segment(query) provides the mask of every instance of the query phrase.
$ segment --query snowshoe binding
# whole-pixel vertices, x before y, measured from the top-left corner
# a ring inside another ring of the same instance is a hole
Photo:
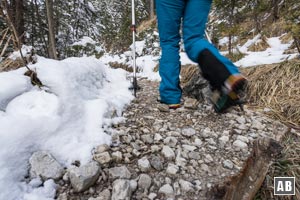
[[[210,99],[213,105],[214,109],[217,113],[223,113],[228,109],[233,106],[239,105],[238,106],[240,107],[241,111],[244,111],[243,106],[246,102],[245,97],[245,93],[247,82],[246,78],[241,75],[231,75],[224,83],[224,84],[221,90],[214,90]]]

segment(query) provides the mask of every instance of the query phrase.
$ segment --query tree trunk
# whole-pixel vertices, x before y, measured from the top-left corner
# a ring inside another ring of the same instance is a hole
[[[150,1],[150,19],[153,19],[154,17],[154,0],[150,0],[149,3]]]
[[[259,15],[259,7],[261,2],[257,0],[255,1],[255,5],[253,11],[253,20],[254,18],[255,28],[258,33],[262,32],[261,31],[261,17]]]
[[[272,1],[273,13],[273,21],[277,21],[279,18],[279,0],[274,0]]]
[[[24,24],[24,11],[23,0],[15,0],[10,2],[10,3],[5,0],[3,0],[2,4],[1,5],[2,9],[3,9],[8,12],[7,13],[2,15],[6,17],[5,18],[10,28],[14,35],[14,41],[16,45],[15,46],[15,47],[20,48],[24,42],[24,33],[25,29]]]
[[[50,58],[54,59],[58,59],[57,58],[55,43],[55,35],[54,28],[53,11],[53,0],[46,0],[47,20],[48,18],[48,28],[49,46],[49,54]]]
[[[16,28],[14,22],[13,24],[13,20],[10,18],[12,17],[11,13],[8,8],[9,6],[8,2],[5,0],[1,1],[3,2],[0,1],[0,5],[1,9],[0,12],[0,16],[3,16],[13,36],[13,42],[15,50],[20,49],[21,49],[21,45]]]
[[[294,37],[294,41],[297,49],[300,55],[300,37],[298,37],[294,36],[293,39]]]
[[[37,0],[34,1],[35,6],[36,14],[37,17],[36,17],[38,24],[38,25],[40,28],[40,33],[38,35],[44,43],[45,47],[45,54],[48,54],[49,58],[50,57],[48,48],[48,44],[45,38],[45,34],[46,35],[43,27],[42,16],[40,15],[39,8]]]
[[[31,38],[30,43],[31,41],[31,46],[34,46],[35,37],[37,34],[36,30],[36,26],[34,25],[36,25],[36,21],[35,21],[36,19],[33,11],[31,12],[32,26],[31,25],[32,36],[29,38]],[[30,6],[33,10],[34,8],[34,3],[32,0],[30,3]]]
[[[228,50],[230,55],[232,55],[232,40],[234,36],[233,33],[234,31],[233,30],[235,23],[234,12],[236,5],[236,0],[231,0],[230,15],[231,16],[230,19],[229,23],[230,29],[228,37],[229,37]]]
[[[24,7],[23,0],[16,0],[15,17],[15,21],[14,21],[16,29],[19,39],[20,43],[23,44],[24,42],[24,34],[25,30],[24,23]]]

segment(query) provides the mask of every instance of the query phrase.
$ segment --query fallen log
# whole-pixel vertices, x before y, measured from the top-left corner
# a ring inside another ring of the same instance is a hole
[[[280,144],[285,135],[291,130],[285,126],[281,124],[276,124],[274,128],[274,138],[268,138],[266,137],[255,140],[253,144],[253,149],[251,154],[244,165],[241,171],[236,175],[227,179],[225,182],[214,186],[207,194],[207,198],[211,200],[249,200],[253,199],[260,188],[270,167],[273,162],[274,158],[280,154],[283,148]]]

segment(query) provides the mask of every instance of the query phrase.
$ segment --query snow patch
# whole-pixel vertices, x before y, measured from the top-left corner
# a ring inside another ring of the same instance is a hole
[[[0,110],[4,111],[6,107],[10,100],[11,100],[17,96],[31,89],[31,87],[30,78],[21,74],[5,72],[1,73],[0,74],[0,86],[1,84],[0,91]]]
[[[91,38],[87,36],[83,36],[79,41],[73,43],[71,46],[86,46],[88,44],[94,44],[92,45],[96,44],[96,41],[95,41]]]
[[[264,51],[256,52],[252,52],[248,51],[248,47],[250,46],[260,39],[260,35],[258,35],[253,39],[248,41],[246,44],[239,48],[239,50],[243,53],[247,54],[245,57],[235,63],[237,66],[244,67],[267,64],[279,63],[284,61],[288,59],[292,59],[297,57],[298,54],[284,54],[285,49],[286,50],[292,45],[293,41],[291,41],[287,44],[283,44],[280,39],[280,37],[276,37],[270,38],[267,41],[270,47],[271,48],[268,48]]]
[[[25,58],[27,54],[31,54],[32,50],[34,49],[32,48],[34,47],[30,46],[23,45],[21,49],[22,54]],[[20,51],[14,51],[9,57],[9,59],[16,60],[17,58],[21,58],[21,54]]]
[[[0,112],[0,182],[0,199],[13,200],[53,199],[55,195],[55,183],[50,180],[41,187],[36,184],[27,184],[23,181],[28,172],[28,160],[32,153],[39,150],[47,150],[64,166],[69,167],[73,161],[78,160],[83,164],[91,160],[91,150],[98,145],[111,142],[111,137],[105,133],[105,128],[116,122],[123,120],[121,116],[122,110],[134,97],[128,89],[130,83],[126,78],[126,71],[111,69],[95,58],[71,58],[61,61],[57,61],[39,57],[39,63],[29,66],[36,69],[40,79],[47,87],[45,92],[36,87],[28,87],[29,80],[19,73],[24,70],[0,73],[1,96],[12,97],[9,101],[5,112]],[[8,80],[9,85],[2,87],[2,83],[7,83]]]

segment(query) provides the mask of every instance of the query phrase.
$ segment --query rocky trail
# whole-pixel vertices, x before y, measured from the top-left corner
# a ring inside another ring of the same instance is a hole
[[[59,182],[58,200],[85,200],[154,199],[176,199],[180,200],[207,199],[206,194],[213,186],[238,173],[251,153],[254,140],[260,137],[274,137],[274,122],[261,114],[247,109],[243,113],[237,109],[221,115],[215,113],[209,103],[198,103],[194,100],[185,97],[185,102],[182,108],[175,110],[167,110],[155,101],[158,96],[158,82],[149,81],[144,79],[139,81],[142,90],[138,92],[138,96],[122,115],[127,119],[123,123],[116,125],[111,129],[112,139],[112,146],[102,145],[97,147],[93,153],[94,158],[99,164],[94,162],[69,170]]]

